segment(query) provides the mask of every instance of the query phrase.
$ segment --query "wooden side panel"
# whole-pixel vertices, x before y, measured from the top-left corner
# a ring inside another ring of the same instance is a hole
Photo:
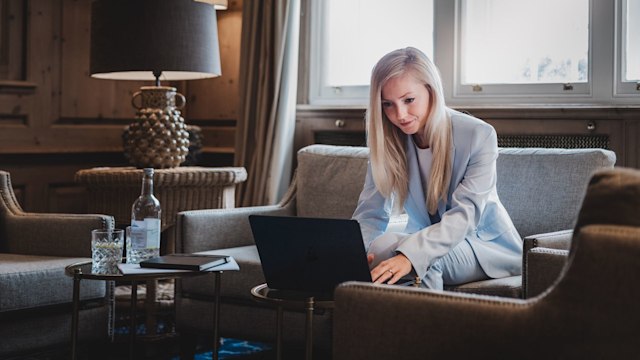
[[[640,138],[640,108],[542,108],[538,107],[526,108],[484,108],[459,108],[493,125],[499,135],[568,136],[605,136],[608,140],[608,147],[617,154],[617,166],[624,166],[640,168],[640,150],[637,143]],[[324,132],[333,132],[336,141],[341,141],[340,133],[350,136],[350,141],[355,138],[352,133],[360,133],[364,135],[364,113],[362,109],[330,109],[299,106],[296,121],[295,150],[307,145],[319,142],[317,134]]]
[[[186,112],[188,118],[196,120],[220,120],[237,119],[238,114],[239,68],[242,16],[242,11],[231,9],[217,12],[218,30],[221,59],[222,75],[216,78],[186,82],[188,89]]]
[[[640,146],[638,145],[640,142],[640,114],[633,119],[631,119],[625,122],[625,129],[624,133],[625,149],[626,149],[625,153],[626,157],[625,166],[637,168],[640,168]]]

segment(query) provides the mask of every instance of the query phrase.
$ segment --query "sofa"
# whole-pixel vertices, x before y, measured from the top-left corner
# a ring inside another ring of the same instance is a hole
[[[15,197],[8,172],[0,170],[0,358],[19,356],[59,345],[68,346],[71,342],[71,320],[73,279],[65,274],[65,267],[74,263],[91,260],[91,230],[113,228],[115,222],[111,216],[97,215],[28,213],[23,211]],[[107,326],[106,285],[104,281],[87,281],[82,283],[80,292],[81,308],[79,315],[79,338],[84,344],[107,339]]]
[[[617,168],[596,172],[590,183],[572,237],[568,260],[563,267],[560,277],[538,295],[525,300],[407,288],[353,282],[341,284],[335,292],[333,360],[381,359],[387,358],[410,359],[452,358],[459,359],[627,359],[638,358],[637,340],[640,336],[640,289],[633,285],[640,267],[640,170]]]
[[[220,328],[221,336],[268,341],[273,341],[275,334],[275,311],[251,299],[250,288],[265,282],[247,217],[252,214],[337,218],[350,218],[356,206],[358,197],[363,185],[368,161],[368,149],[363,147],[312,145],[300,150],[297,155],[297,169],[288,192],[280,203],[273,205],[230,209],[196,210],[179,213],[176,222],[176,244],[178,253],[207,252],[232,255],[240,265],[240,271],[223,274],[221,284],[222,303],[221,308]],[[497,163],[497,181],[498,193],[522,237],[572,228],[590,176],[598,169],[614,167],[615,154],[609,150],[597,149],[564,149],[500,148]],[[176,328],[182,334],[211,334],[212,313],[211,308],[214,285],[211,280],[195,279],[180,280],[176,286]],[[523,281],[520,275],[508,278],[494,279],[447,288],[451,291],[479,293],[521,298]],[[300,343],[304,335],[304,313],[285,311],[283,340]],[[330,311],[314,316],[314,342],[321,348],[330,348],[331,336]]]

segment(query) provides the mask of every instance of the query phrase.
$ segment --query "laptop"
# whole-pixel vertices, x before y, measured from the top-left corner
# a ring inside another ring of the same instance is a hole
[[[332,294],[337,285],[346,281],[357,281],[372,282],[359,223],[355,220],[255,215],[250,215],[249,220],[267,284],[270,289],[281,291],[291,291],[318,294]]]

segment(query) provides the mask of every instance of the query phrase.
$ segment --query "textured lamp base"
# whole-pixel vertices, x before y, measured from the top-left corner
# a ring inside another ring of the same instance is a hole
[[[184,162],[188,153],[189,137],[183,118],[178,110],[185,105],[185,99],[183,95],[176,92],[176,88],[156,86],[141,87],[141,91],[134,93],[131,104],[138,109],[136,113],[136,120],[125,129],[124,140],[124,152],[130,163],[139,168],[149,167],[158,168],[170,168],[177,167]],[[135,101],[139,96],[141,100],[141,106],[136,105]],[[176,98],[180,100],[176,107]]]

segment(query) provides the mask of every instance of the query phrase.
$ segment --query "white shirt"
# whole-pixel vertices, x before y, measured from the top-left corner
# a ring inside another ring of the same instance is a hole
[[[431,148],[422,149],[414,141],[413,143],[416,149],[417,154],[418,158],[418,164],[420,172],[423,188],[426,195],[427,193],[429,177],[432,165],[433,159]]]

